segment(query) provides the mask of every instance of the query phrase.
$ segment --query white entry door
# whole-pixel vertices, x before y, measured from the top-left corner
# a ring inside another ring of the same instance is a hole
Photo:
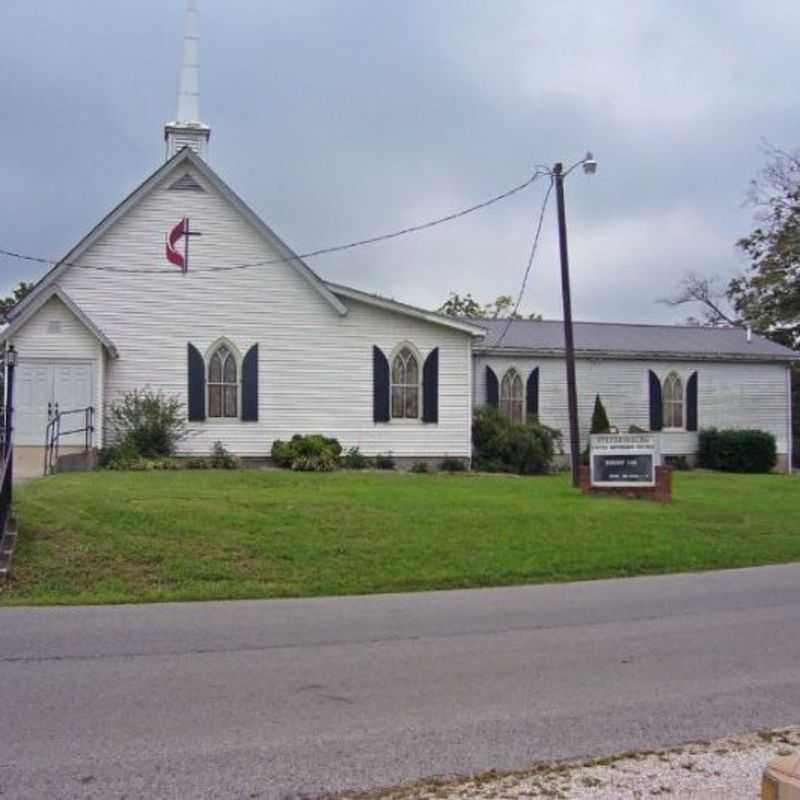
[[[94,365],[90,363],[62,363],[33,362],[19,364],[15,384],[15,444],[20,445],[44,446],[49,409],[57,405],[60,412],[85,408],[94,405]],[[63,417],[62,430],[70,430],[84,427],[84,414],[76,414]],[[60,445],[82,445],[85,440],[83,432],[62,437]]]

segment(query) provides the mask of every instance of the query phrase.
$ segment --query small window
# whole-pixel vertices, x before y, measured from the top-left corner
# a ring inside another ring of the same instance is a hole
[[[664,381],[663,386],[663,423],[665,428],[683,428],[684,404],[683,386],[681,379],[675,372],[671,372]]]
[[[515,423],[524,423],[524,390],[521,377],[515,368],[510,368],[503,377],[500,389],[500,408],[501,412]]]
[[[239,398],[238,369],[236,358],[234,354],[226,344],[222,344],[213,351],[208,363],[208,417],[213,418],[238,418]]]
[[[419,418],[420,396],[419,367],[417,357],[409,346],[404,346],[395,356],[392,364],[391,379],[391,416],[396,419],[401,418],[415,419]]]

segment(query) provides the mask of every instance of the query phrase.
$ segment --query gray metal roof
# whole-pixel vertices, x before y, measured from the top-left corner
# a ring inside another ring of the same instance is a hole
[[[711,328],[688,326],[610,323],[576,322],[574,326],[575,348],[578,353],[597,356],[641,356],[666,358],[676,356],[692,358],[734,360],[777,360],[786,361],[800,359],[800,354],[755,334],[748,343],[746,331],[740,328]],[[487,329],[487,336],[475,343],[475,350],[510,351],[527,351],[556,355],[564,351],[563,322],[555,320],[536,321],[515,320],[511,324],[498,350],[497,344],[509,320],[471,320]]]

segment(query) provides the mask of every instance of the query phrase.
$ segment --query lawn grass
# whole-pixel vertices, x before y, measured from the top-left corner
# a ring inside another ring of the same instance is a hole
[[[16,496],[21,531],[10,582],[0,592],[0,604],[93,603],[330,595],[519,584],[733,567],[800,560],[800,480],[780,475],[747,476],[700,472],[675,474],[673,505],[664,506],[644,501],[585,497],[571,488],[567,476],[524,478],[509,476],[358,473],[304,474],[277,471],[195,472],[64,474],[23,485]]]

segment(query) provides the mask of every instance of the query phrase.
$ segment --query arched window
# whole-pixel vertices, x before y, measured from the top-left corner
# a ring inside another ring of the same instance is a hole
[[[684,395],[682,382],[680,378],[675,372],[671,372],[665,379],[663,385],[663,424],[665,428],[683,428],[684,406]]]
[[[419,417],[420,395],[419,367],[417,357],[409,346],[403,346],[393,359],[391,375],[391,412],[392,418],[408,418],[415,419]]]
[[[208,361],[208,374],[207,378],[208,394],[208,418],[239,418],[239,392],[238,367],[236,357],[228,344],[223,342],[214,349]]]
[[[524,423],[524,395],[522,379],[516,369],[512,367],[504,375],[501,383],[500,392],[500,409],[502,413],[516,423]]]

